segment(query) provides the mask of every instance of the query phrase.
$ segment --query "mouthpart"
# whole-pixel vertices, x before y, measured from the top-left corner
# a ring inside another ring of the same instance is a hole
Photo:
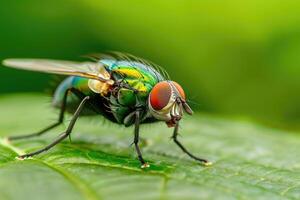
[[[170,121],[167,121],[166,123],[169,128],[175,127],[177,123],[181,120],[182,117],[179,115],[175,116],[172,116]]]

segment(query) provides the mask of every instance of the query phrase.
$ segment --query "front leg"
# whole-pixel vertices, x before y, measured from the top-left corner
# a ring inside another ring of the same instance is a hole
[[[177,136],[178,136],[179,122],[177,122],[176,126],[175,126],[172,138],[175,143],[180,147],[182,151],[192,158],[203,163],[204,166],[208,166],[213,164],[207,160],[200,158],[195,156],[191,153],[178,141]]]
[[[139,160],[141,164],[141,168],[146,168],[150,167],[150,165],[144,161],[143,157],[138,144],[139,142],[139,133],[140,117],[140,112],[138,109],[135,114],[135,121],[134,138],[134,143],[135,147],[138,157]]]

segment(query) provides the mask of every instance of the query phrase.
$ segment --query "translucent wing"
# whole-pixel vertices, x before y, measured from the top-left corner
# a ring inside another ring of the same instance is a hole
[[[162,76],[165,80],[170,80],[170,77],[168,73],[163,68],[156,64],[152,62],[142,58],[140,58],[131,54],[127,53],[123,53],[114,51],[109,51],[111,52],[101,53],[92,54],[85,56],[101,63],[101,60],[106,59],[118,61],[125,61],[129,63],[131,63],[131,65],[137,67],[141,66],[141,65],[149,71],[150,71],[158,76]],[[136,63],[142,64],[140,65],[136,65]]]
[[[7,59],[3,61],[3,65],[14,68],[26,70],[36,71],[48,73],[67,75],[71,75],[94,79],[104,82],[111,81],[109,74],[101,63],[87,62],[82,62],[64,61],[60,60],[40,59]]]

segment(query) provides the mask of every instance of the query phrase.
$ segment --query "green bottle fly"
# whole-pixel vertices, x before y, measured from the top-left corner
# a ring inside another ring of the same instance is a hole
[[[39,154],[51,148],[69,136],[77,120],[80,115],[94,115],[99,114],[111,121],[120,124],[124,124],[126,127],[134,125],[134,143],[142,169],[149,166],[142,156],[139,146],[139,127],[141,123],[147,123],[157,121],[164,121],[170,127],[174,127],[173,138],[174,142],[189,156],[205,165],[210,165],[211,163],[204,159],[196,157],[187,150],[177,139],[178,133],[179,123],[183,116],[184,111],[191,115],[193,112],[187,103],[186,96],[183,89],[178,83],[171,81],[166,71],[160,67],[148,61],[129,54],[115,52],[111,52],[106,54],[96,54],[91,56],[94,62],[89,61],[85,62],[80,62],[40,59],[7,59],[2,63],[7,66],[21,69],[65,75],[69,75],[56,89],[53,100],[53,105],[61,111],[57,122],[34,134],[19,136],[14,136],[7,138],[13,140],[29,138],[41,135],[62,123],[66,111],[73,113],[73,117],[66,131],[57,140],[45,147],[37,151],[19,156],[22,159]]]

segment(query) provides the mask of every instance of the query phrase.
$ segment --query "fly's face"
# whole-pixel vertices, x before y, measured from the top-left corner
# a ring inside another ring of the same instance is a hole
[[[169,127],[174,127],[179,120],[181,120],[184,111],[191,115],[193,112],[189,106],[186,102],[186,97],[184,91],[181,86],[177,83],[173,81],[162,81],[155,85],[150,93],[149,98],[149,108],[150,112],[156,119],[161,120],[166,122]]]

